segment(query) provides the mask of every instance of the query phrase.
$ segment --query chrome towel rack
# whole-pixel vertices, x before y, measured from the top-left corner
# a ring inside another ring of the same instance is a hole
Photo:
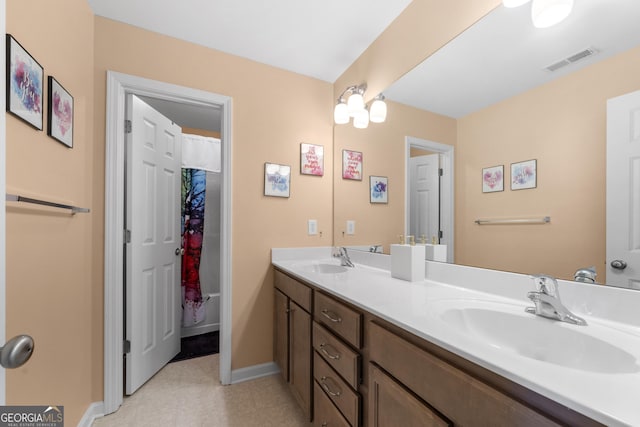
[[[543,224],[550,223],[551,219],[549,215],[541,218],[523,218],[501,219],[478,219],[473,222],[479,225],[494,225],[517,224]]]
[[[87,208],[83,208],[44,200],[27,197],[19,195],[11,194],[6,193],[6,201],[21,202],[29,203],[63,209],[71,210],[71,214],[80,213],[89,213],[91,209]]]

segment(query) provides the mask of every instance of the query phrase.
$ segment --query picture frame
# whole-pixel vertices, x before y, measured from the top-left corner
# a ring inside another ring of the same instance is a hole
[[[48,76],[47,134],[69,148],[73,148],[74,101],[70,93],[52,76]]]
[[[17,117],[38,130],[43,130],[43,89],[44,69],[12,35],[6,33],[6,111]]]
[[[536,158],[531,160],[523,161],[511,164],[511,190],[533,189],[537,187],[537,162]]]
[[[370,203],[375,204],[388,204],[388,177],[380,176],[369,176],[369,184]]]
[[[355,180],[362,181],[363,161],[363,153],[361,152],[350,150],[343,150],[342,174],[342,178],[348,180]]]
[[[300,150],[301,159],[300,168],[300,173],[304,175],[323,176],[324,174],[324,149],[322,145],[318,145],[305,143],[300,143]]]
[[[499,192],[504,191],[504,165],[499,165],[482,169],[482,192],[485,193]]]
[[[287,198],[290,197],[291,171],[291,166],[267,162],[264,166],[264,195],[266,196]]]

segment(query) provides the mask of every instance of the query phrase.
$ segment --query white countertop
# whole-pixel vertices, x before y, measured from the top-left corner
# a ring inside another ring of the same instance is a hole
[[[314,263],[336,264],[337,260],[330,257],[330,248],[272,249],[272,263],[284,271],[433,343],[608,426],[640,426],[640,366],[633,372],[606,373],[581,370],[533,359],[486,343],[463,333],[458,333],[434,314],[434,307],[445,300],[462,299],[509,305],[518,309],[532,305],[526,297],[528,282],[527,276],[508,273],[508,279],[519,281],[509,291],[500,293],[501,285],[473,284],[462,286],[429,280],[429,263],[427,263],[427,281],[409,282],[392,278],[388,266],[388,255],[350,253],[357,266],[339,274],[322,274],[313,272],[306,267]],[[580,332],[592,334],[625,351],[640,361],[640,327],[636,324],[624,323],[590,314],[590,310],[580,311],[574,310],[574,306],[592,307],[582,301],[569,307],[590,323],[585,327],[556,322],[560,328],[583,328]],[[461,270],[460,276],[456,277],[456,266],[447,267],[453,283],[460,282],[460,278],[470,272]],[[636,294],[622,293],[623,296],[637,298]],[[639,312],[640,306],[635,305],[635,313]],[[522,299],[513,297],[522,294]],[[569,286],[583,286],[578,283]]]

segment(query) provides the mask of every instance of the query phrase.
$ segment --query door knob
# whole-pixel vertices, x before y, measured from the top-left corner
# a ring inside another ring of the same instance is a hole
[[[610,264],[612,268],[620,270],[624,270],[627,266],[627,264],[625,261],[621,260],[613,260]]]
[[[0,365],[5,368],[10,369],[18,368],[27,362],[33,354],[34,348],[34,341],[32,337],[27,335],[20,335],[10,339],[4,346],[0,347]]]
[[[182,248],[176,248],[175,253],[176,256],[183,255],[184,253],[184,249]]]

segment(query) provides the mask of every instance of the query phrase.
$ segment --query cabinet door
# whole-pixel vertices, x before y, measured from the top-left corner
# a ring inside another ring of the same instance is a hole
[[[438,427],[453,425],[441,417],[382,371],[374,365],[370,364],[369,416],[370,421],[373,427]]]
[[[275,361],[278,366],[285,381],[289,382],[289,323],[288,319],[289,315],[288,299],[286,295],[276,289],[275,292],[275,301],[274,305],[275,317],[275,322],[274,355]]]
[[[311,315],[305,311],[293,301],[289,301],[289,328],[290,352],[289,381],[292,387],[293,393],[309,420],[311,420],[311,389],[312,385],[311,356]]]

